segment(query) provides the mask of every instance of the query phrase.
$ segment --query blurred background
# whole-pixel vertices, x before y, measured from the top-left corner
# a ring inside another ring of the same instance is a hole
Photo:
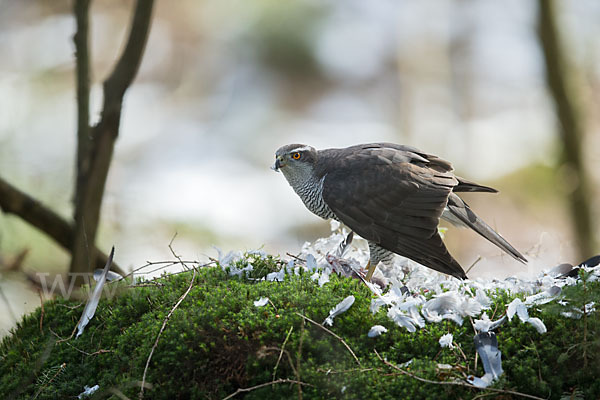
[[[524,267],[474,233],[450,228],[445,237],[450,250],[465,268],[484,257],[470,273],[473,277],[529,276],[563,262],[578,263],[591,255],[580,252],[569,196],[578,187],[577,173],[564,165],[564,142],[552,95],[546,83],[547,64],[538,33],[539,2],[531,1],[301,0],[296,1],[158,0],[155,7],[151,30],[140,71],[125,98],[120,132],[106,186],[98,242],[104,252],[116,245],[116,259],[126,270],[173,257],[168,246],[176,233],[173,248],[185,259],[204,261],[217,255],[214,245],[226,251],[258,249],[277,254],[298,253],[303,243],[329,234],[329,224],[308,212],[281,175],[270,170],[277,147],[294,141],[324,149],[380,140],[408,144],[451,161],[460,176],[500,189],[500,194],[465,196],[472,208],[532,261]],[[33,196],[66,218],[72,218],[77,126],[73,37],[75,25],[71,1],[0,0],[0,177]],[[592,222],[596,222],[600,160],[600,5],[596,0],[565,0],[555,2],[556,22],[569,70],[563,71],[574,92],[581,131],[582,166],[588,170]],[[39,306],[40,298],[25,276],[38,272],[67,273],[70,255],[16,216],[0,213],[0,336],[25,312]],[[94,0],[90,9],[91,89],[91,123],[98,120],[102,102],[102,85],[123,47],[134,1]],[[599,224],[592,223],[593,232],[598,238]]]

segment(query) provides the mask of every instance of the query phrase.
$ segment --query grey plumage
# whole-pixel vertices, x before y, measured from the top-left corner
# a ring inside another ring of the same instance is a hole
[[[492,188],[476,184],[454,175],[452,165],[446,161],[412,147],[388,143],[372,143],[337,149],[316,150],[309,146],[298,144],[286,145],[277,150],[273,169],[280,170],[310,211],[325,219],[335,218],[369,241],[371,263],[373,267],[380,261],[389,262],[393,253],[402,255],[432,269],[461,278],[466,278],[466,274],[458,262],[448,252],[437,231],[440,217],[469,227],[521,262],[527,260],[503,238],[474,214],[470,207],[454,192],[497,192]]]

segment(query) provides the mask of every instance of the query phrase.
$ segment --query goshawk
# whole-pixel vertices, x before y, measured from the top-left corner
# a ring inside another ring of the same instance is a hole
[[[323,219],[332,218],[341,222],[369,242],[370,255],[367,278],[369,280],[379,262],[389,263],[395,253],[404,256],[432,269],[461,279],[468,278],[462,267],[448,252],[438,232],[439,219],[443,218],[454,224],[469,227],[517,260],[525,264],[526,260],[518,251],[474,213],[456,192],[497,192],[497,190],[468,181],[454,175],[452,166],[449,162],[409,146],[386,143],[373,143],[353,146],[347,148],[318,150],[306,145],[292,144],[281,147],[276,152],[276,161],[272,168],[281,172],[309,210]]]

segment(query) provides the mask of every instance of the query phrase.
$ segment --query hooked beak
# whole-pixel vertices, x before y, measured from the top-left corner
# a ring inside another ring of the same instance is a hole
[[[276,172],[279,172],[279,169],[283,166],[284,166],[281,162],[281,158],[279,157],[277,157],[275,162],[271,167],[272,170]]]

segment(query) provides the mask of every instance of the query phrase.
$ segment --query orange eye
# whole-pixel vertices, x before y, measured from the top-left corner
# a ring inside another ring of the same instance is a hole
[[[292,158],[296,160],[297,160],[301,158],[301,154],[300,152],[296,152],[292,154]]]

